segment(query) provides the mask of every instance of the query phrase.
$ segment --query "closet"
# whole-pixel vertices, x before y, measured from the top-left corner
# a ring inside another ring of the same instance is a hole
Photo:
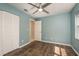
[[[19,47],[19,16],[17,16],[8,12],[2,11],[0,11],[0,55],[3,55]]]

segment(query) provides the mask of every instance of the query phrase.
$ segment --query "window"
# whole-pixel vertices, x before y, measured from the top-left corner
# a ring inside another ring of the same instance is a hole
[[[75,17],[75,39],[78,39],[79,41],[79,15],[78,13]]]

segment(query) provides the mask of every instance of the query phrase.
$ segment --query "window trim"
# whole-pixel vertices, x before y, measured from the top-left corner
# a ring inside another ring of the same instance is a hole
[[[79,14],[76,14],[75,17],[75,39],[79,40],[79,35],[77,30],[78,28],[76,27],[79,27],[79,24],[77,24],[77,18],[79,15]]]

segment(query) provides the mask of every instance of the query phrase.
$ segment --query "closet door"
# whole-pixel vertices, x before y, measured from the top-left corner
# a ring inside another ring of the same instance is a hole
[[[3,44],[2,42],[3,49],[2,47],[3,54],[5,54],[19,47],[19,17],[14,15],[7,12],[3,12],[2,14],[3,18],[2,21],[2,25],[3,29],[2,27],[3,32],[2,30],[3,34],[3,40],[2,38]]]
[[[12,30],[11,32],[12,36],[11,35],[12,39],[12,46],[13,48],[11,49],[15,49],[19,47],[19,17],[15,15],[14,16],[13,15],[11,19],[12,19],[11,31]]]

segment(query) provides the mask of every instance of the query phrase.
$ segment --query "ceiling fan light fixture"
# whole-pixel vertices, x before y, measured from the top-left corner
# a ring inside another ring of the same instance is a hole
[[[42,11],[44,10],[41,8],[39,8],[40,13]]]

